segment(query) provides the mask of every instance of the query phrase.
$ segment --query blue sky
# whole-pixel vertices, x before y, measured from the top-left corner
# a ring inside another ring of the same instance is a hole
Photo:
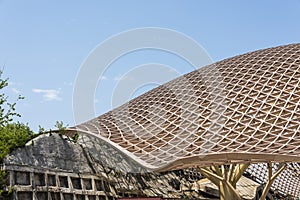
[[[39,124],[48,129],[53,127],[56,121],[62,121],[70,125],[74,125],[72,102],[72,97],[74,82],[81,65],[90,52],[99,44],[111,36],[130,29],[148,27],[158,27],[172,29],[187,35],[197,41],[208,53],[214,62],[220,60],[250,51],[280,45],[300,42],[300,0],[294,0],[285,1],[277,0],[230,1],[220,0],[202,1],[162,0],[94,1],[34,1],[0,0],[0,66],[4,67],[4,76],[10,78],[10,85],[5,92],[14,100],[19,93],[27,98],[19,103],[17,109],[22,115],[21,122],[27,122],[36,131]],[[135,66],[150,62],[163,63],[172,67],[183,74],[192,70],[188,63],[175,56],[165,52],[147,50],[140,52],[134,52],[122,57],[115,62],[105,76],[95,95],[96,116],[111,109],[110,101],[112,89],[122,75]],[[149,85],[136,92],[135,96],[153,87]]]

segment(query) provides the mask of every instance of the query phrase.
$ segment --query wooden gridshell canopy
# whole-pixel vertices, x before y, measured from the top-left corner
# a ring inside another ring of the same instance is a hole
[[[201,68],[171,81],[154,89],[103,115],[69,129],[94,135],[106,141],[147,168],[159,171],[170,170],[191,167],[203,167],[213,165],[233,163],[285,162],[292,163],[297,172],[283,173],[284,176],[293,176],[290,184],[294,191],[299,190],[299,180],[300,144],[300,44],[292,44],[252,52],[230,58]]]

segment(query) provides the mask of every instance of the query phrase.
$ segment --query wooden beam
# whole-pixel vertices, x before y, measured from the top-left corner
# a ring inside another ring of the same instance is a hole
[[[202,168],[198,168],[198,169],[202,175],[203,175],[207,178],[214,184],[219,187],[220,183],[221,180],[222,182],[222,178],[214,174],[213,173],[212,171]]]
[[[238,192],[229,181],[226,181],[226,183],[231,190],[234,195],[235,196],[237,200],[242,200],[242,199]]]
[[[285,163],[281,163],[279,166],[279,168],[273,175],[272,168],[272,163],[268,163],[268,173],[269,179],[266,184],[263,190],[262,195],[259,200],[265,200],[266,197],[273,183],[280,173],[285,169],[287,165]]]
[[[211,167],[215,172],[218,176],[222,176],[222,173],[219,167],[220,166],[211,166]]]
[[[228,180],[232,183],[231,181],[234,174],[235,167],[236,165],[235,164],[231,164],[229,168],[228,176]]]
[[[232,178],[232,182],[231,182],[234,188],[236,188],[236,185],[238,181],[249,166],[250,164],[248,163],[246,164],[238,164],[236,165],[236,169],[233,177]]]
[[[228,167],[223,165],[219,166],[212,166],[209,168],[210,167],[198,168],[201,174],[202,174],[218,187],[220,192],[220,199],[223,200],[233,199],[242,200],[241,196],[240,196],[235,187],[236,186],[232,184],[231,179],[233,176],[233,180],[239,179],[241,177],[240,173],[242,173],[246,170],[244,165],[242,166],[233,164]]]

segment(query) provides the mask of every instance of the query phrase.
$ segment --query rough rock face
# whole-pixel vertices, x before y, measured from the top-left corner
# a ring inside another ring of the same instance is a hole
[[[80,145],[70,142],[70,140],[57,134],[42,135],[27,143],[24,148],[20,148],[14,151],[9,155],[8,155],[4,161],[5,164],[10,165],[34,166],[40,168],[53,169],[71,172],[78,173],[92,173],[93,171],[88,164],[88,161],[86,157],[83,153],[83,150]]]
[[[14,191],[9,198],[23,200],[42,199],[60,199],[64,200],[73,199],[114,199],[119,197],[138,196],[158,196],[168,198],[181,198],[185,197],[196,198],[202,198],[201,193],[195,183],[202,177],[196,170],[190,169],[164,173],[159,173],[147,172],[137,163],[126,156],[110,145],[96,138],[82,134],[76,143],[67,137],[55,133],[42,135],[27,143],[25,147],[17,149],[5,158],[3,164],[3,169],[8,171],[6,190]],[[14,190],[9,190],[11,185]]]

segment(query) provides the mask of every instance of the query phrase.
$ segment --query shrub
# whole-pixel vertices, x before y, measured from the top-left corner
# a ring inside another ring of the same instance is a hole
[[[35,136],[34,134],[27,125],[17,122],[19,123],[15,123],[7,124],[4,126],[0,126],[0,161],[9,153],[16,148],[19,147],[23,146],[30,140]]]
[[[19,122],[13,122],[14,117],[21,117],[21,115],[16,112],[16,103],[20,100],[25,98],[19,95],[15,102],[9,102],[8,97],[5,93],[1,92],[0,95],[0,164],[4,157],[14,149],[21,146],[24,146],[26,143],[28,141],[34,137],[33,133],[27,125]],[[3,91],[3,89],[8,86],[8,79],[2,79],[3,71],[0,70],[0,91]]]

